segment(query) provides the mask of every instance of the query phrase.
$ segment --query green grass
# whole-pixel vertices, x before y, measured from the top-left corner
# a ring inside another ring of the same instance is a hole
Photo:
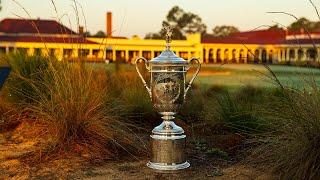
[[[270,75],[266,68],[263,67],[263,65],[247,65],[243,64],[239,65],[229,64],[223,65],[203,65],[202,71],[216,72],[209,76],[200,73],[199,77],[195,82],[204,86],[217,85],[226,86],[232,89],[240,87],[240,86],[249,85],[257,87],[272,87],[274,82],[267,78],[265,75]],[[276,74],[278,78],[283,84],[293,86],[299,85],[303,81],[314,77],[317,83],[320,83],[320,71],[319,69],[300,67],[289,66],[275,65],[270,65],[271,70]]]
[[[200,86],[205,89],[215,85],[216,86],[222,86],[226,87],[230,90],[234,90],[248,85],[256,87],[269,88],[274,87],[274,81],[270,80],[266,75],[271,75],[268,71],[263,65],[243,64],[227,64],[221,65],[217,64],[213,65],[209,65],[203,64],[199,75],[196,79],[194,83]],[[290,66],[278,65],[270,65],[271,70],[272,70],[280,81],[282,83],[286,85],[299,88],[301,84],[314,78],[314,80],[320,85],[320,69],[312,68]],[[114,64],[95,63],[93,64],[88,64],[89,66],[106,68],[107,70],[112,72],[116,69]],[[130,64],[121,64],[119,69],[123,72],[130,72],[136,74],[135,70],[134,65]],[[189,71],[187,76],[189,80],[193,72],[194,71]]]

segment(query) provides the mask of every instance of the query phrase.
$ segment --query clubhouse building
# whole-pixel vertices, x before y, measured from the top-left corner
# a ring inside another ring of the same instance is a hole
[[[132,63],[136,57],[141,56],[150,59],[159,55],[164,49],[165,44],[164,40],[160,40],[142,39],[137,36],[130,38],[112,36],[112,14],[108,12],[106,16],[106,37],[101,38],[91,37],[85,37],[83,31],[83,27],[79,27],[77,33],[58,22],[53,20],[31,19],[4,19],[0,21],[0,53],[22,52],[31,55],[39,54],[51,56],[54,56],[60,60],[65,59],[74,61],[81,59],[86,61],[103,62],[106,60]],[[193,57],[199,57],[203,63],[270,63],[308,61],[316,61],[320,50],[317,46],[320,42],[320,32],[305,32],[302,30],[298,32],[290,32],[280,29],[265,29],[245,32],[233,33],[226,37],[203,37],[199,34],[188,34],[186,40],[173,40],[172,45],[172,50],[178,55],[186,59]]]

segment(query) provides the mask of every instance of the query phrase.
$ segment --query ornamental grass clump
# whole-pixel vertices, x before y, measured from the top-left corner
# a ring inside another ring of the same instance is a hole
[[[309,90],[282,89],[282,96],[277,96],[270,100],[269,108],[265,108],[261,115],[268,119],[272,125],[272,129],[271,133],[262,138],[262,142],[258,149],[254,151],[252,156],[255,160],[253,161],[260,161],[274,168],[277,172],[281,174],[281,179],[320,179],[320,153],[319,149],[320,145],[320,90],[315,82],[311,82],[311,88],[305,88]]]
[[[129,127],[134,127],[124,122],[117,113],[122,110],[115,106],[109,95],[108,79],[106,75],[100,74],[102,71],[98,72],[88,67],[82,66],[78,64],[65,64],[59,68],[50,71],[45,85],[49,92],[49,96],[44,96],[40,99],[40,103],[36,105],[33,109],[38,119],[44,119],[55,132],[55,141],[49,145],[48,151],[63,149],[67,147],[72,147],[72,144],[77,144],[88,149],[92,157],[99,158],[116,158],[115,154],[122,152],[127,152],[133,154],[138,154],[141,150],[135,137],[137,137]]]
[[[11,83],[8,83],[8,88],[12,94],[20,98],[19,101],[23,107],[29,111],[29,118],[42,125],[46,140],[42,142],[36,151],[30,157],[35,160],[42,160],[46,158],[54,158],[56,154],[78,153],[87,157],[97,159],[116,159],[126,154],[136,155],[145,153],[144,147],[133,131],[136,127],[131,124],[127,123],[117,114],[123,110],[115,104],[115,99],[111,94],[110,79],[106,72],[102,70],[93,69],[93,67],[82,63],[73,63],[61,61],[45,57],[34,57],[45,61],[33,66],[37,62],[27,61],[21,66],[12,66],[14,72],[11,77]],[[13,59],[8,59],[13,64],[21,60]]]
[[[260,118],[256,111],[259,106],[264,103],[264,95],[260,90],[255,87],[249,86],[244,86],[236,91],[232,92],[225,91],[220,93],[213,93],[209,94],[207,102],[204,105],[204,118],[205,122],[209,125],[222,125],[226,127],[231,131],[237,133],[247,134],[249,135],[262,133],[267,130],[268,124],[264,119]]]
[[[0,96],[0,133],[8,131],[16,127],[19,123],[19,117],[17,116],[17,112],[15,108],[9,103],[5,101],[3,97]]]
[[[181,109],[177,114],[177,118],[178,118],[190,124],[195,124],[203,122],[203,111],[204,105],[207,99],[206,100],[206,95],[201,90],[199,86],[195,85],[193,85],[192,89],[188,93],[185,100],[184,104],[183,104]]]
[[[42,89],[41,87],[35,87],[37,86],[41,86],[44,81],[44,75],[48,69],[49,65],[49,61],[53,66],[54,61],[50,61],[49,57],[37,56],[28,56],[24,53],[18,53],[20,52],[12,54],[1,56],[0,61],[6,63],[10,66],[12,70],[3,91],[7,93],[11,100],[13,100],[18,103],[31,103],[37,100],[39,96],[38,91]]]
[[[124,111],[122,115],[126,116],[127,120],[141,127],[148,129],[152,128],[160,123],[161,119],[157,112],[153,108],[148,92],[142,84],[141,81],[135,72],[130,72],[120,71],[115,73],[111,77],[112,81],[109,82],[113,88],[111,91],[113,92],[114,96],[118,97],[120,103]]]

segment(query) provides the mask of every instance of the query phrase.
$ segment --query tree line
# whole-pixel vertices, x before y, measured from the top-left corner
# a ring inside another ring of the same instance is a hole
[[[226,25],[216,26],[213,28],[211,33],[207,33],[207,26],[203,23],[201,18],[197,15],[190,12],[186,12],[178,6],[174,6],[168,13],[165,20],[161,23],[163,27],[169,25],[173,27],[173,32],[172,39],[186,39],[186,33],[200,33],[204,36],[209,37],[224,37],[229,35],[240,31],[237,27],[230,25]],[[271,26],[269,29],[287,29],[290,31],[300,31],[301,29],[309,31],[320,31],[320,21],[311,21],[305,17],[301,17],[296,21],[292,23],[287,27],[281,27],[278,25]],[[158,32],[154,33],[148,33],[145,37],[145,39],[163,39],[165,34],[165,33],[162,29]]]

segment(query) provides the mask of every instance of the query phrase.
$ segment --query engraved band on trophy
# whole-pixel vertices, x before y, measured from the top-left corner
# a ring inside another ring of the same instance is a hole
[[[188,168],[190,165],[187,161],[185,154],[186,142],[186,136],[183,129],[175,124],[173,121],[175,117],[174,116],[178,111],[182,105],[186,97],[188,91],[199,72],[201,67],[201,65],[198,58],[192,58],[187,61],[177,56],[170,48],[172,30],[169,26],[165,27],[166,33],[166,49],[158,56],[149,61],[142,57],[136,58],[136,69],[138,74],[147,90],[152,101],[153,106],[158,113],[162,116],[163,122],[152,130],[151,141],[151,159],[147,165],[148,167],[159,170],[175,170]],[[138,62],[142,60],[145,62],[145,66],[149,73],[151,73],[150,88],[144,79],[138,68]],[[186,86],[186,75],[190,67],[192,61],[197,62],[198,68],[188,84]]]

